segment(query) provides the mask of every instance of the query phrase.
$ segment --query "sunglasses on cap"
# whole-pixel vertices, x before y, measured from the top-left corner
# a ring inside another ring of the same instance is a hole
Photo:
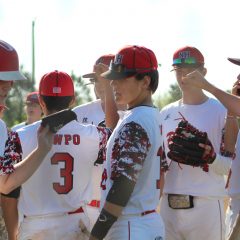
[[[182,64],[196,64],[194,65],[199,64],[196,60],[195,58],[191,57],[187,58],[182,58],[174,59],[173,61],[173,65]]]

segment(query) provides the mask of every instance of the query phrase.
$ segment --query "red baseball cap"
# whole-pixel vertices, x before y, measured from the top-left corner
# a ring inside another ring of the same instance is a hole
[[[94,78],[96,73],[96,66],[99,64],[104,64],[108,66],[109,66],[111,61],[114,59],[115,55],[111,54],[106,54],[108,55],[104,55],[98,58],[95,63],[93,67],[93,72],[86,74],[81,77],[86,78]]]
[[[26,77],[22,75],[22,74],[19,70],[19,64],[18,55],[16,51],[11,45],[6,42],[2,40],[0,40],[0,80],[6,81],[19,80],[26,80]]]
[[[45,96],[55,96],[59,97],[66,96],[74,96],[74,86],[72,78],[67,74],[67,73],[55,70],[56,71],[53,71],[44,75],[43,76],[40,81],[39,88],[39,94]]]
[[[229,61],[237,65],[240,65],[240,59],[238,58],[228,58]]]
[[[39,98],[38,97],[39,93],[37,92],[31,92],[27,95],[26,99],[26,103],[35,103],[39,104]]]
[[[204,58],[202,54],[197,48],[189,46],[186,46],[179,49],[174,53],[173,58],[173,66],[182,67],[196,67],[200,65],[204,64]]]
[[[110,66],[108,71],[102,74],[101,75],[105,78],[111,80],[115,80],[122,79],[136,75],[138,73],[150,72],[156,70],[157,70],[158,66],[157,60],[155,55],[153,51],[145,47],[141,46],[132,45],[128,45],[119,50],[119,51],[115,56],[114,61],[111,62]]]

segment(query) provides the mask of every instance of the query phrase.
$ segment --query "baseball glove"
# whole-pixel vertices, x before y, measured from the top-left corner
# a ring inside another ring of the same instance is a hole
[[[208,137],[206,132],[202,132],[197,129],[193,126],[186,120],[179,121],[179,123],[174,133],[170,136],[169,141],[169,151],[166,155],[172,160],[184,164],[203,168],[204,171],[208,171],[208,164],[212,164],[216,157],[216,154],[212,145]],[[199,146],[200,143],[207,145],[208,151],[203,147]]]
[[[60,111],[53,114],[47,116],[42,119],[41,125],[44,127],[48,125],[50,130],[54,133],[55,133],[64,126],[68,123],[73,120],[77,120],[77,116],[76,113],[69,109],[65,109],[65,110]]]

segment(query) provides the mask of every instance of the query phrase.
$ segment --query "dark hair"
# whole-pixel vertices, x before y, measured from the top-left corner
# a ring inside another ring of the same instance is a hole
[[[158,72],[159,71],[155,70],[150,72],[140,73],[136,74],[135,77],[138,80],[142,80],[145,76],[149,76],[151,79],[149,87],[153,94],[155,92],[158,86],[159,76]]]
[[[64,109],[69,108],[69,107],[71,100],[72,102],[73,96],[64,96],[60,97],[50,96],[45,96],[41,95],[42,98],[46,105],[47,110],[50,111],[59,111]]]

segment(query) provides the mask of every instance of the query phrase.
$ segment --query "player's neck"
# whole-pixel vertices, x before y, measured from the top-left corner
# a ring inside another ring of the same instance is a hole
[[[181,98],[182,103],[192,105],[199,105],[205,102],[206,100],[207,102],[208,97],[202,92],[197,92],[199,93],[191,94],[192,95],[184,93],[183,92],[182,100]]]

